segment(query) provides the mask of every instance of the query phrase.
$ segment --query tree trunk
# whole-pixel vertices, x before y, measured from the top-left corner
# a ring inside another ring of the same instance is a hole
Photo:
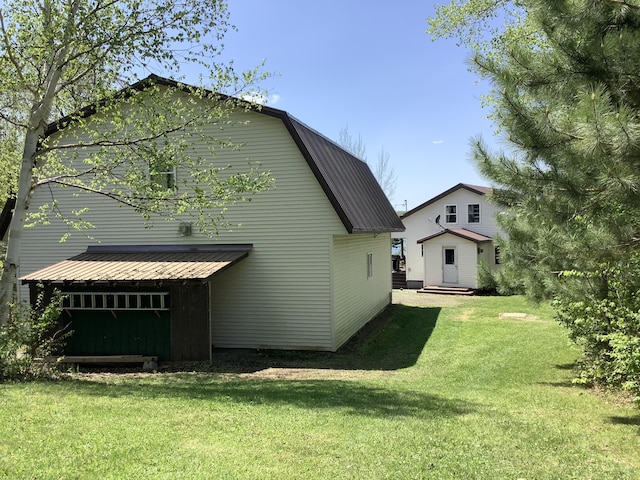
[[[19,177],[18,190],[14,212],[10,224],[7,241],[7,253],[3,266],[0,281],[0,325],[6,324],[10,317],[10,304],[16,298],[18,287],[17,271],[20,259],[21,237],[29,206],[34,191],[33,178],[33,171],[40,140],[43,136],[48,122],[61,75],[68,47],[64,47],[53,53],[49,63],[45,65],[47,74],[41,97],[36,97],[32,108],[26,133]],[[69,19],[73,18],[80,2],[75,2],[69,15]]]
[[[21,165],[16,203],[8,232],[7,251],[0,280],[0,326],[9,320],[10,310],[10,305],[16,297],[17,291],[17,274],[20,256],[21,242],[21,236],[33,190],[32,186],[33,166],[42,127],[29,130],[26,135]]]

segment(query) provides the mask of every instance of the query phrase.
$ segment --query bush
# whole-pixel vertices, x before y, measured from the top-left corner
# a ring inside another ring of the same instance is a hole
[[[506,296],[514,295],[523,293],[522,285],[513,280],[510,276],[505,274],[505,269],[502,267],[493,271],[485,262],[481,262],[478,266],[478,289],[483,293],[496,294]]]
[[[563,276],[567,283],[589,285],[588,293],[581,295],[581,300],[571,299],[566,295],[554,301],[558,320],[568,329],[570,337],[583,348],[583,356],[580,366],[579,382],[590,384],[595,384],[625,389],[640,400],[640,255],[634,255],[627,261],[603,267],[597,271],[590,274],[571,272],[564,272]]]
[[[480,262],[478,266],[478,276],[477,278],[478,288],[481,292],[490,293],[495,293],[497,290],[498,284],[494,273],[488,265],[484,262]]]
[[[30,380],[39,378],[55,376],[56,370],[45,360],[52,355],[61,351],[70,332],[65,332],[65,328],[58,325],[61,311],[60,295],[54,295],[53,299],[47,303],[42,294],[38,299],[35,308],[21,304],[13,304],[10,319],[6,324],[0,326],[0,382],[11,380]]]

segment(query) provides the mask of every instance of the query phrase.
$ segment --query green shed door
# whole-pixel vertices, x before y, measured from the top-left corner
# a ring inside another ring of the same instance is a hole
[[[64,352],[68,355],[153,355],[158,356],[160,360],[170,360],[171,356],[170,323],[170,314],[169,310],[159,311],[115,311],[115,316],[111,311],[97,310],[72,310],[70,328],[73,332],[68,341]],[[64,313],[68,322],[69,317]]]

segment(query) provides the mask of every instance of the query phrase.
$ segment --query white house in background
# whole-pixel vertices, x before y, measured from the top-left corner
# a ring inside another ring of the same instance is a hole
[[[499,264],[499,254],[492,240],[500,231],[496,221],[497,214],[501,209],[487,200],[486,194],[490,192],[490,188],[461,183],[406,212],[401,218],[405,228],[405,233],[394,233],[393,238],[404,238],[406,261],[406,280],[408,288],[418,289],[428,286],[477,288],[478,265],[482,262],[492,268]]]
[[[230,206],[224,217],[237,227],[211,239],[179,222],[157,221],[150,230],[136,212],[98,195],[53,189],[62,211],[71,211],[79,205],[90,208],[85,220],[92,222],[91,239],[79,232],[63,243],[58,242],[68,228],[59,220],[23,231],[20,265],[21,282],[31,287],[32,299],[38,283],[67,293],[63,311],[75,331],[65,353],[76,355],[158,355],[160,359],[189,360],[210,359],[212,347],[336,350],[391,302],[390,232],[405,228],[366,164],[282,110],[264,107],[256,110],[239,109],[223,134],[243,148],[219,150],[211,165],[246,164],[246,158],[259,163],[275,178],[275,188],[255,195],[251,202]],[[175,91],[176,98],[191,102],[189,90],[174,81],[153,76],[155,84]],[[51,125],[47,135],[74,136],[74,123]],[[42,189],[35,192],[31,205],[34,211],[51,197],[51,192]],[[143,81],[129,88],[145,91]],[[194,99],[206,107],[211,98]],[[90,110],[85,121],[97,121]],[[211,125],[212,132],[219,132],[219,126]]]

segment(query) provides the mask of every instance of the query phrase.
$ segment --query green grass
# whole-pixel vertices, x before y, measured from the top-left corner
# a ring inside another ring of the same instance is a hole
[[[550,308],[529,305],[521,298],[478,297],[470,298],[433,297],[405,291],[393,293],[402,300],[367,338],[350,344],[338,354],[278,352],[219,352],[215,365],[192,372],[165,372],[157,374],[79,374],[65,381],[0,385],[0,478],[31,479],[266,479],[270,478],[435,479],[601,479],[640,478],[640,415],[636,409],[613,396],[600,395],[571,383],[571,368],[579,353],[567,340],[561,327],[552,321]],[[528,318],[499,317],[504,313],[530,313]]]

